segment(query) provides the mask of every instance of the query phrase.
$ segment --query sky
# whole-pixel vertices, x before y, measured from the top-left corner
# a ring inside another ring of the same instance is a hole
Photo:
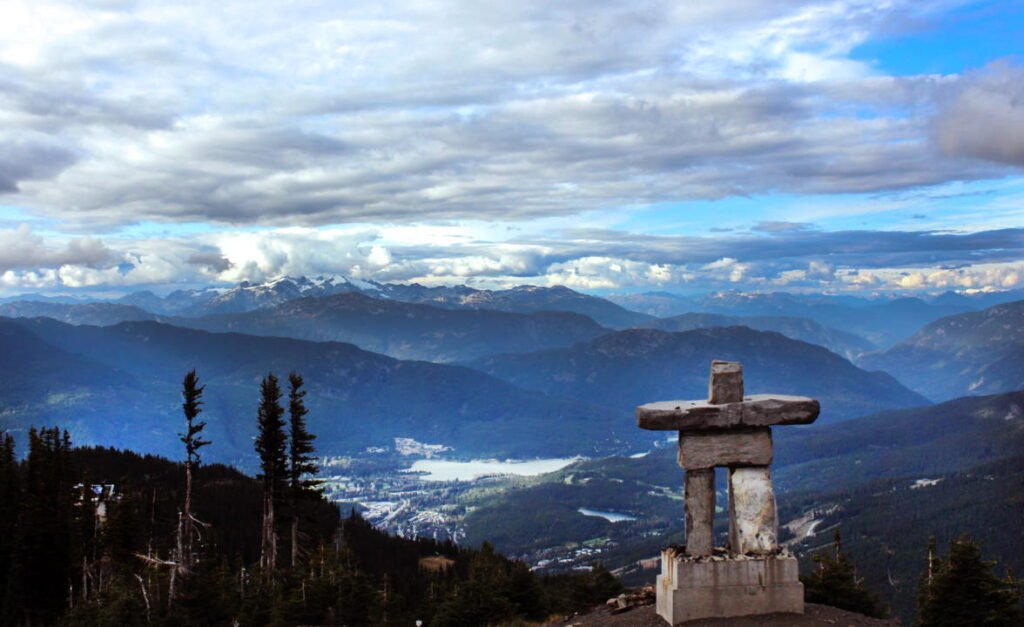
[[[497,287],[559,284],[590,292],[742,290],[872,294],[1024,289],[1024,6],[1020,1],[913,0],[497,1],[329,1],[5,0],[0,6],[0,293],[112,294],[324,274],[388,281]]]

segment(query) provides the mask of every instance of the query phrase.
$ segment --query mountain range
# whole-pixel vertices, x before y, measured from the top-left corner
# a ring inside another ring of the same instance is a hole
[[[658,312],[659,318],[687,313],[706,313],[739,316],[778,316],[808,318],[824,326],[860,336],[876,346],[887,347],[907,338],[925,324],[945,316],[983,308],[987,301],[965,297],[936,298],[930,301],[912,297],[867,299],[850,296],[821,295],[817,294],[717,292],[694,297],[684,297],[662,292],[650,294],[640,294],[608,297],[614,301],[642,312]]]
[[[743,363],[747,393],[788,393],[812,396],[821,400],[823,421],[847,419],[888,408],[926,405],[929,401],[905,387],[888,374],[861,370],[848,361],[822,347],[790,339],[778,333],[757,331],[746,327],[718,327],[677,333],[648,329],[634,329],[611,333],[568,347],[521,354],[496,355],[473,361],[469,365],[519,386],[548,394],[582,399],[630,412],[637,404],[660,400],[706,398],[709,364],[714,359],[738,360]]]
[[[364,349],[403,359],[418,359],[439,362],[467,360],[495,352],[521,352],[571,344],[593,338],[608,331],[582,314],[563,311],[541,311],[533,313],[514,313],[484,309],[450,309],[371,297],[354,291],[316,298],[310,297],[287,301],[277,306],[240,313],[190,318],[178,317],[167,320],[178,326],[221,332],[239,332],[252,335],[289,337],[314,341],[336,341],[353,343]]]
[[[153,313],[168,316],[200,317],[219,314],[234,314],[275,307],[296,299],[355,293],[375,298],[434,306],[449,309],[493,310],[516,313],[530,313],[544,311],[568,311],[588,316],[603,326],[616,329],[637,326],[652,320],[651,316],[626,309],[605,299],[580,293],[562,286],[547,287],[519,286],[504,290],[484,290],[463,285],[449,286],[429,286],[358,280],[339,276],[320,276],[312,278],[301,276],[282,278],[264,283],[243,282],[232,288],[183,290],[175,291],[162,298],[148,291],[131,293],[117,300],[118,304],[131,305]]]
[[[646,298],[681,303],[692,312],[665,318],[630,311],[601,297],[582,294],[564,287],[519,287],[503,290],[483,290],[465,286],[431,286],[381,283],[336,277],[296,277],[256,284],[246,282],[229,289],[180,290],[162,297],[140,291],[111,302],[68,302],[55,298],[0,302],[0,315],[21,318],[46,317],[72,324],[107,326],[125,321],[154,320],[185,328],[310,340],[348,342],[366,350],[402,359],[470,363],[508,353],[523,354],[589,343],[621,327],[676,331],[742,326],[780,333],[789,338],[821,346],[867,370],[883,370],[928,399],[943,400],[958,396],[1015,390],[1024,385],[1021,338],[1012,332],[1021,328],[1022,301],[999,304],[983,312],[963,310],[1012,297],[1017,293],[970,295],[948,293],[926,299],[867,299],[848,296],[724,292],[691,297],[659,293],[613,297],[634,307]],[[623,358],[620,371],[635,367]],[[626,374],[604,377],[605,382],[614,381]],[[869,412],[887,405],[860,407]]]
[[[808,318],[781,316],[732,316],[716,314],[687,313],[653,321],[642,326],[668,331],[687,331],[695,329],[734,326],[745,326],[756,330],[777,332],[789,338],[825,347],[831,351],[853,361],[863,354],[871,351],[875,348],[868,340],[854,334],[826,327]]]
[[[11,301],[0,303],[0,317],[17,318],[25,318],[46,317],[70,324],[84,324],[106,326],[126,321],[153,320],[155,315],[138,307],[124,304],[103,302],[75,303],[67,303],[48,301]]]
[[[535,456],[539,455],[596,454],[629,448],[640,439],[630,419],[608,409],[575,400],[541,397],[469,368],[395,359],[366,351],[349,344],[202,332],[153,322],[128,322],[108,327],[74,326],[40,318],[0,321],[0,373],[5,374],[0,429],[24,430],[31,425],[58,425],[70,429],[77,442],[124,446],[143,452],[177,454],[180,419],[180,382],[185,372],[195,367],[207,389],[205,397],[209,435],[218,444],[207,452],[212,459],[250,464],[259,381],[270,370],[283,377],[296,370],[307,379],[310,428],[319,435],[318,448],[322,454],[342,454],[391,444],[396,436],[453,446],[457,455]]]
[[[23,429],[32,424],[59,424],[72,430],[78,442],[124,445],[145,452],[168,453],[176,448],[175,430],[180,419],[179,380],[188,369],[196,368],[207,387],[207,414],[218,460],[249,463],[258,380],[270,370],[282,376],[295,369],[305,375],[310,386],[311,424],[324,454],[360,451],[369,446],[387,446],[398,436],[454,447],[454,455],[519,456],[595,455],[634,450],[653,435],[636,429],[631,409],[637,403],[679,396],[704,397],[708,364],[713,356],[742,359],[748,369],[748,390],[808,393],[822,398],[826,420],[846,418],[872,410],[912,405],[923,401],[884,374],[864,372],[827,350],[771,333],[736,327],[675,333],[652,330],[623,330],[563,349],[481,359],[470,367],[398,360],[344,343],[209,332],[146,321],[103,327],[64,324],[48,318],[1,319],[0,370],[7,374],[1,427]]]
[[[866,367],[885,370],[892,373],[911,388],[934,400],[944,400],[969,394],[987,394],[1024,389],[1024,300],[999,305],[977,312],[971,312],[943,318],[926,326],[907,340],[883,352],[865,356],[860,363]]]

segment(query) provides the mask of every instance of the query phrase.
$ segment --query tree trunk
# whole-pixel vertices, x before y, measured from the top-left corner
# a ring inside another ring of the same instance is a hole
[[[192,515],[191,511],[192,495],[192,472],[193,466],[190,455],[185,464],[186,480],[184,506],[184,534],[185,540],[183,549],[184,553],[179,556],[180,562],[185,572],[190,571],[192,566],[193,548],[193,536],[194,532]]]
[[[275,528],[274,498],[272,491],[267,491],[264,498],[264,513],[262,535],[261,565],[264,572],[264,578],[271,579],[276,569],[277,545],[277,536]]]
[[[293,517],[291,527],[291,556],[290,565],[293,570],[298,566],[298,550],[299,520],[296,508],[293,508]]]

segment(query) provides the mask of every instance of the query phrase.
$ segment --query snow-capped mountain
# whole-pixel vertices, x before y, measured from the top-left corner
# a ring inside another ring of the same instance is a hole
[[[374,298],[426,305],[448,309],[486,309],[516,313],[530,313],[544,311],[568,311],[582,314],[609,328],[625,328],[641,325],[652,320],[650,316],[625,309],[605,299],[580,293],[565,287],[519,286],[504,290],[484,290],[463,285],[449,286],[426,286],[418,284],[382,283],[334,275],[311,277],[286,277],[263,283],[243,282],[232,288],[209,288],[200,290],[178,291],[161,298],[149,292],[138,292],[120,299],[120,303],[133,305],[156,314],[195,318],[216,314],[234,314],[272,308],[287,302],[308,297],[320,297],[346,293],[357,293]]]
[[[160,297],[148,291],[131,293],[118,301],[123,304],[131,304],[156,314],[198,317],[213,314],[241,313],[273,307],[298,298],[324,296],[341,293],[359,292],[372,296],[380,296],[380,284],[335,275],[311,277],[285,277],[262,283],[243,282],[232,288],[209,288],[175,291],[165,297]]]

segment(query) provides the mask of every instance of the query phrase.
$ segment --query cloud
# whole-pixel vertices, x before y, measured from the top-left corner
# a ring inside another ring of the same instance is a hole
[[[808,229],[810,225],[806,223],[791,222],[785,221],[760,221],[750,230],[767,233],[782,233],[796,231],[803,231]]]
[[[191,254],[186,260],[187,263],[205,268],[210,272],[218,274],[223,273],[231,269],[232,265],[231,261],[225,257],[218,251],[205,251]]]
[[[975,217],[965,232],[854,229],[827,223],[829,208],[749,219],[726,214],[730,203],[707,204],[708,236],[661,234],[663,224],[688,222],[689,200],[743,197],[853,194],[851,214],[886,210],[887,197],[920,199],[899,215],[931,216],[925,227],[953,223],[929,188],[946,182],[997,179],[1019,173],[1021,66],[1007,61],[964,75],[891,76],[851,53],[893,25],[941,16],[950,3],[897,0],[722,0],[716,3],[537,1],[496,4],[433,0],[412,4],[387,0],[364,6],[301,0],[288,4],[235,0],[174,6],[155,0],[95,3],[11,0],[0,13],[0,202],[26,221],[63,232],[0,231],[0,284],[7,287],[103,289],[255,281],[295,274],[338,274],[383,280],[492,285],[563,283],[586,290],[636,287],[846,289],[930,289],[945,284],[971,289],[1017,282],[1011,266],[1024,256],[1023,238],[1008,209],[996,220]],[[647,233],[623,230],[627,212],[661,206]]]
[[[433,285],[465,283],[481,287],[505,287],[518,284],[563,285],[588,290],[653,288],[707,290],[724,288],[763,289],[773,286],[807,290],[910,289],[1005,289],[1020,283],[1019,261],[1024,255],[1024,228],[965,233],[893,231],[835,231],[790,229],[768,234],[746,231],[710,236],[657,236],[616,230],[578,229],[543,235],[472,225],[417,228],[401,226],[379,227],[287,228],[214,232],[190,238],[155,239],[109,238],[102,242],[88,237],[49,243],[25,227],[0,233],[0,247],[8,253],[2,286],[96,289],[179,286],[272,280],[284,276],[332,274],[383,281],[416,282]],[[505,233],[500,242],[492,236]]]
[[[629,286],[648,286],[683,285],[694,276],[684,268],[667,264],[650,264],[614,258],[594,256],[553,264],[547,268],[543,282],[548,285],[563,285],[574,288],[588,290],[613,289]]]
[[[930,271],[906,273],[899,281],[900,287],[915,288],[961,289],[970,290],[1014,289],[1024,286],[1024,264],[1005,264],[993,265],[983,264],[975,267],[952,269],[942,269]]]
[[[93,268],[114,263],[117,258],[116,254],[104,245],[101,241],[88,237],[67,240],[61,245],[48,245],[42,236],[35,234],[26,224],[16,228],[0,230],[0,272],[15,270],[46,268],[50,269],[69,264],[79,265]]]
[[[5,138],[0,131],[0,194],[20,191],[22,183],[26,181],[38,181],[52,178],[72,165],[77,160],[73,152],[46,139],[27,138],[21,137]]]
[[[959,82],[951,101],[947,103],[937,118],[935,130],[937,141],[945,153],[956,156],[964,156],[1024,167],[1024,65],[1009,61],[999,61],[964,76]]]
[[[809,261],[806,276],[810,278],[822,281],[830,281],[835,278],[835,267],[831,264],[818,260],[813,259]]]
[[[949,81],[942,77],[886,77],[848,55],[854,48],[895,19],[936,10],[920,3],[859,0],[848,2],[727,0],[711,6],[658,1],[641,3],[517,3],[497,7],[439,0],[413,5],[384,1],[371,8],[298,1],[283,20],[279,5],[229,1],[171,9],[158,1],[105,5],[40,1],[9,3],[0,36],[0,123],[40,134],[74,160],[36,159],[62,167],[28,172],[0,184],[20,206],[78,229],[102,229],[145,221],[287,226],[481,219],[519,220],[620,206],[768,193],[851,193],[887,191],[1003,175],[1003,167],[938,151],[928,134],[930,115]]]
[[[1014,261],[1024,256],[1024,228],[1010,228],[970,233],[958,233],[938,231],[798,230],[765,235],[754,233],[710,237],[655,235],[596,229],[578,229],[567,233],[567,241],[561,242],[555,239],[535,240],[531,243],[555,248],[563,255],[588,256],[598,251],[624,258],[655,263],[696,264],[712,264],[711,269],[737,262],[777,264],[794,260],[805,270],[811,260],[838,266],[865,268],[1006,261]]]

